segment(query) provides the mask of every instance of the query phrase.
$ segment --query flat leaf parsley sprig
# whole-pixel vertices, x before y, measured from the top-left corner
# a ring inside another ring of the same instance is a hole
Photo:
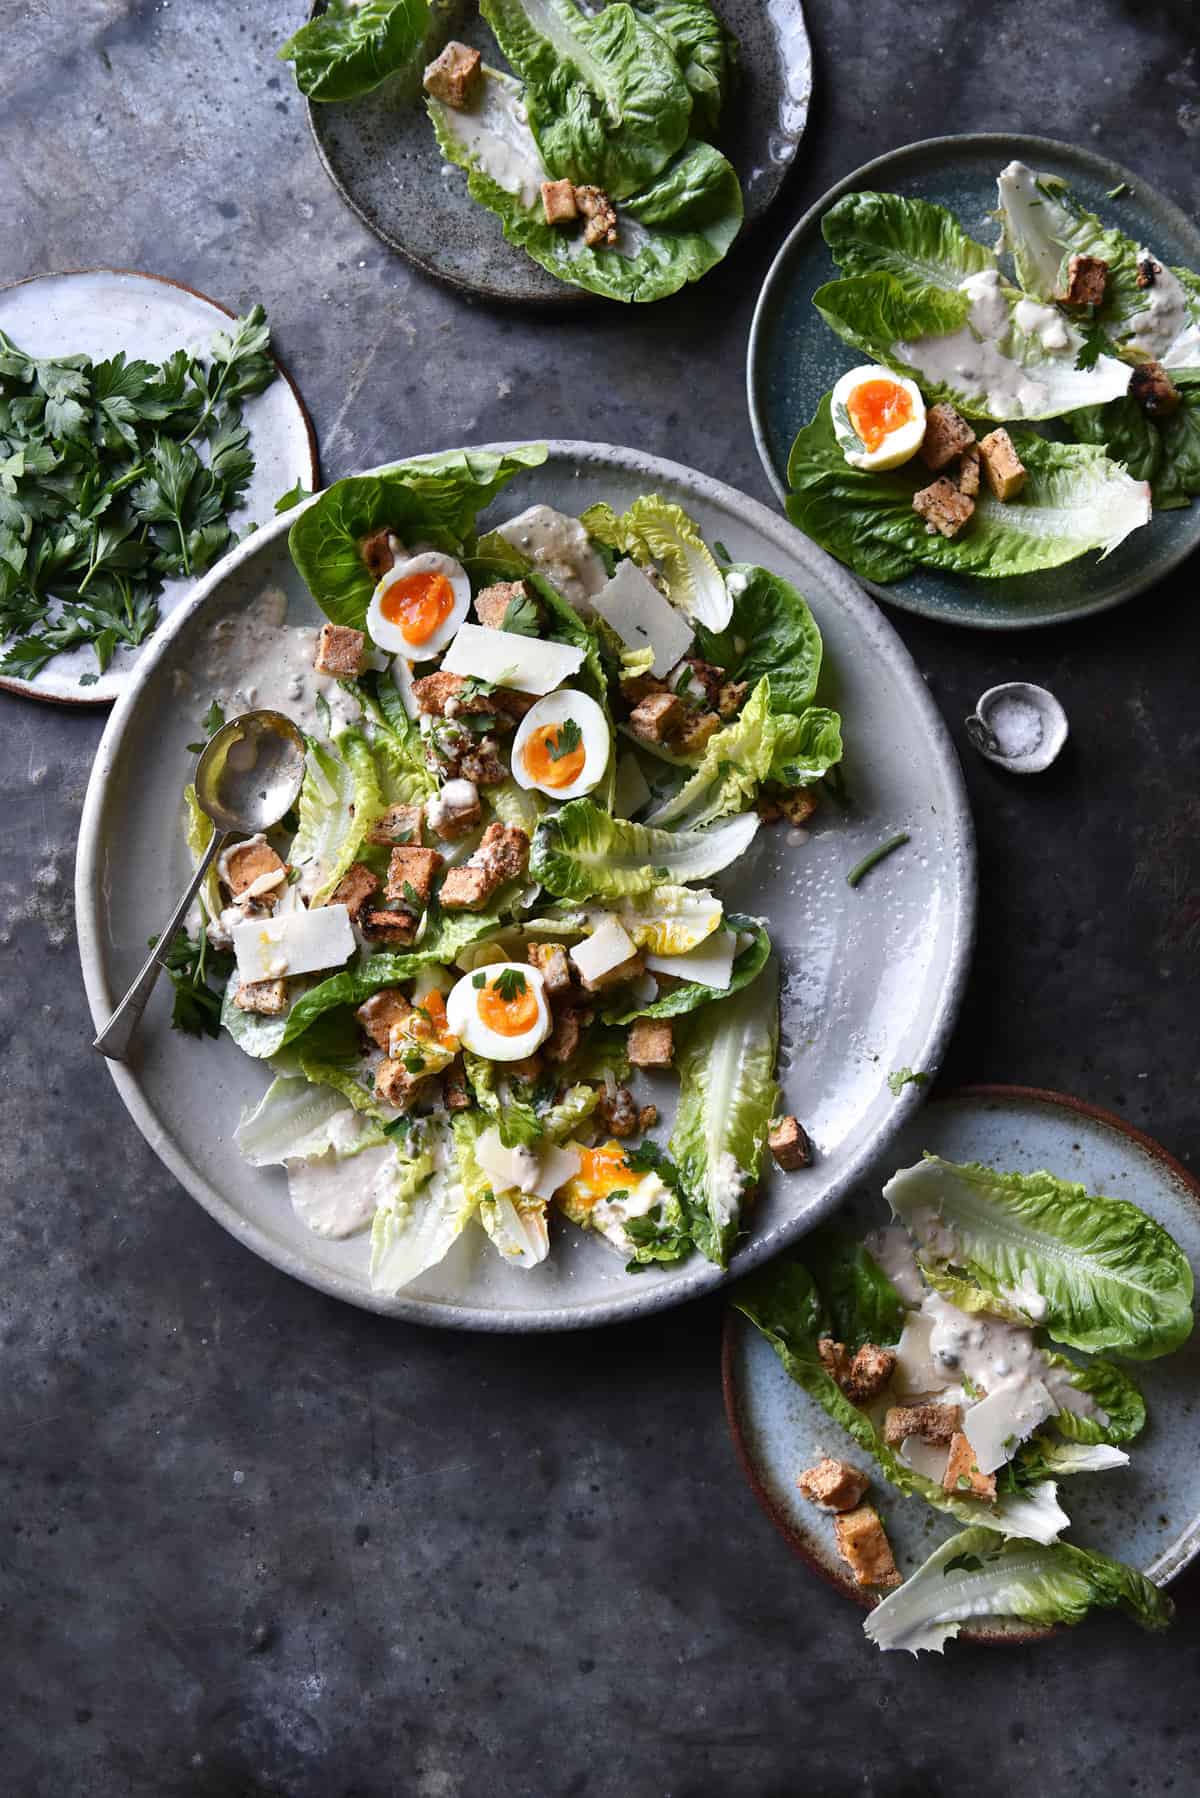
[[[7,644],[0,673],[31,679],[59,653],[90,644],[97,669],[80,677],[80,685],[94,685],[118,647],[143,644],[158,620],[157,597],[165,577],[195,577],[220,557],[234,540],[228,517],[241,502],[255,467],[241,402],[265,389],[276,376],[264,309],[259,306],[213,337],[207,361],[180,349],[160,365],[119,354],[97,363],[80,354],[49,360],[29,355],[0,331],[0,643]]]

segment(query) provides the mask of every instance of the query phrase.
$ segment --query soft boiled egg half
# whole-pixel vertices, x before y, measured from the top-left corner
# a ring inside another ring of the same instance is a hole
[[[526,714],[513,740],[512,773],[519,786],[536,790],[563,802],[590,792],[602,781],[608,765],[611,746],[610,730],[602,708],[590,696],[574,689],[562,688],[541,698]]]
[[[849,371],[836,382],[831,397],[831,414],[835,435],[848,463],[860,469],[879,471],[891,470],[909,461],[919,450],[925,433],[926,413],[922,396],[914,381],[869,364]]]
[[[446,1015],[449,1029],[473,1053],[494,1061],[520,1061],[533,1054],[551,1032],[551,1019],[541,972],[526,964],[508,962],[489,965],[463,976],[452,989],[446,1002]]]
[[[385,652],[402,655],[408,662],[420,662],[437,656],[448,646],[466,617],[471,601],[470,581],[461,564],[451,557],[431,550],[395,564],[377,585],[368,608],[367,628],[372,641]]]

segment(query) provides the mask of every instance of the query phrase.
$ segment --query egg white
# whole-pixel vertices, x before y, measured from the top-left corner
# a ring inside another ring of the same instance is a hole
[[[603,710],[590,696],[576,689],[562,688],[540,699],[524,717],[515,735],[512,752],[512,774],[518,785],[527,790],[536,789],[559,803],[591,792],[605,776],[611,750],[611,735]],[[558,787],[540,783],[525,767],[524,748],[536,732],[545,726],[562,724],[572,718],[579,727],[584,755],[583,765],[574,782]]]
[[[494,964],[465,975],[454,985],[446,1001],[447,1024],[450,1030],[473,1053],[494,1061],[519,1061],[534,1053],[551,1032],[551,1018],[543,978],[538,970],[526,964],[505,962]],[[482,994],[508,968],[523,976],[536,999],[538,1011],[537,1022],[520,1035],[509,1037],[492,1030],[480,1016],[478,1006]],[[485,988],[475,987],[477,972],[485,975]]]
[[[914,382],[887,369],[865,364],[843,375],[834,386],[831,397],[831,417],[836,438],[848,464],[864,470],[884,471],[899,467],[913,458],[923,442],[926,425],[925,405],[919,389]],[[874,379],[885,379],[898,385],[908,394],[913,406],[913,418],[888,434],[877,450],[867,451],[849,419],[849,401],[855,389]]]
[[[395,564],[376,586],[368,609],[367,630],[373,642],[384,651],[402,656],[410,663],[428,661],[441,654],[453,639],[468,613],[471,602],[470,582],[465,570],[456,559],[430,550]],[[405,638],[399,626],[385,618],[382,611],[382,602],[390,587],[409,576],[421,573],[441,573],[450,582],[454,596],[452,609],[440,626],[422,644],[412,644]]]

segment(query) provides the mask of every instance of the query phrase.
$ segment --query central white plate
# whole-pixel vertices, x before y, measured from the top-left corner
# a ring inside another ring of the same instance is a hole
[[[766,826],[725,887],[727,899],[767,918],[784,973],[782,1078],[787,1109],[799,1115],[817,1146],[815,1165],[804,1173],[768,1177],[731,1271],[736,1274],[777,1252],[827,1215],[921,1100],[915,1084],[893,1097],[886,1077],[902,1066],[935,1072],[962,996],[973,937],[975,894],[973,834],[961,772],[945,727],[898,636],[845,572],[767,509],[727,486],[673,463],[605,445],[557,441],[545,466],[511,484],[488,516],[496,522],[539,499],[574,513],[603,498],[619,510],[651,490],[687,508],[734,559],[762,564],[794,583],[811,603],[826,642],[820,699],[843,712],[849,811],[824,803],[808,833]],[[560,1221],[549,1260],[528,1273],[502,1264],[481,1231],[472,1225],[443,1264],[394,1299],[369,1289],[367,1237],[332,1243],[314,1237],[292,1214],[281,1170],[247,1168],[231,1140],[242,1111],[263,1092],[270,1073],[225,1039],[199,1041],[169,1029],[170,991],[165,979],[146,1015],[131,1063],[110,1068],[131,1116],[165,1164],[218,1221],[281,1269],[351,1303],[417,1321],[465,1328],[531,1330],[587,1326],[657,1310],[713,1288],[726,1276],[702,1260],[630,1276],[613,1250]],[[76,885],[79,943],[88,998],[97,1027],[106,1020],[188,875],[180,827],[181,793],[194,764],[186,749],[210,697],[186,678],[212,620],[275,586],[286,590],[292,623],[319,617],[289,558],[286,516],[257,533],[197,587],[144,654],[104,733],[90,782],[80,832]],[[903,829],[912,839],[851,890],[845,874],[868,850]]]

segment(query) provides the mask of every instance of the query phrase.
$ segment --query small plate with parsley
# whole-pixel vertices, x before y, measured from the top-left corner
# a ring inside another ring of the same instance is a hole
[[[109,704],[124,688],[143,644],[203,575],[247,533],[272,517],[279,497],[317,486],[317,445],[299,392],[271,354],[268,321],[259,305],[239,320],[220,304],[172,280],[135,272],[99,269],[35,276],[0,290],[0,685],[15,692],[63,704]]]

